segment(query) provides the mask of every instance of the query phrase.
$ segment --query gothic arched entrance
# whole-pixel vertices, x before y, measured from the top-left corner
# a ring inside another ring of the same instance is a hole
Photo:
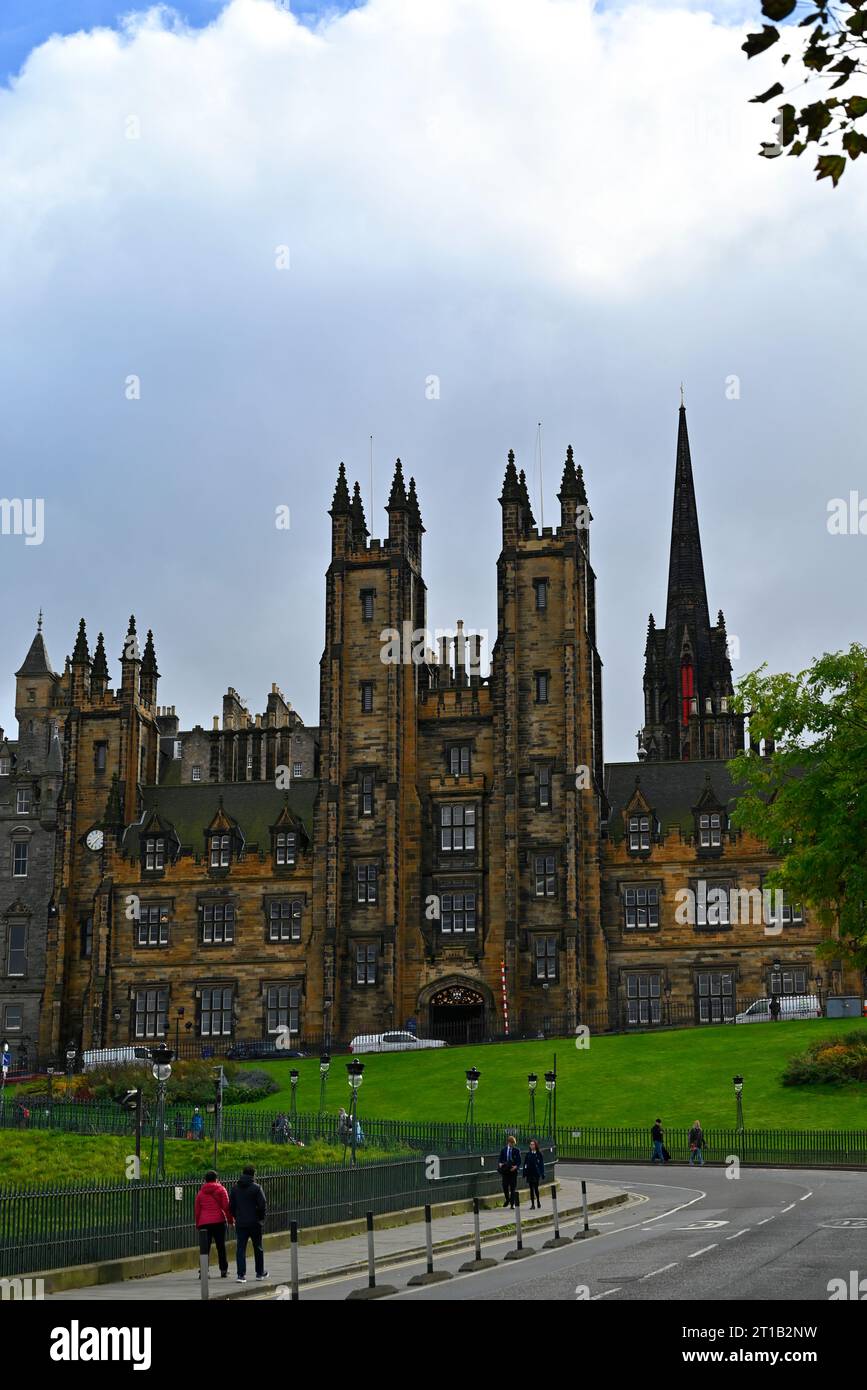
[[[469,1043],[481,1040],[486,1034],[486,1004],[484,995],[478,990],[464,984],[451,984],[434,992],[429,999],[429,1027],[431,1035],[452,1044]]]

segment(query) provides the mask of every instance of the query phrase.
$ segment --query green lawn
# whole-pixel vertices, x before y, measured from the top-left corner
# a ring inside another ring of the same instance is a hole
[[[867,1128],[867,1085],[782,1087],[779,1078],[787,1059],[815,1040],[867,1028],[867,1020],[831,1020],[827,1019],[592,1037],[587,1050],[577,1050],[573,1039],[441,1049],[415,1053],[367,1055],[358,1114],[371,1117],[463,1121],[466,1108],[465,1070],[474,1065],[482,1072],[474,1109],[477,1121],[519,1122],[527,1119],[527,1073],[538,1072],[537,1117],[541,1123],[544,1106],[543,1075],[557,1054],[559,1124],[650,1126],[658,1114],[668,1125],[690,1125],[697,1117],[705,1127],[734,1124],[735,1110],[732,1076],[743,1074],[745,1126],[802,1129]],[[306,1113],[319,1108],[319,1062],[313,1059],[254,1063],[285,1083],[280,1092],[254,1104],[256,1109],[289,1109],[289,1068],[299,1069],[298,1110]],[[344,1056],[333,1058],[325,1108],[332,1113],[349,1101]]]
[[[72,1135],[51,1131],[23,1131],[0,1130],[0,1187],[28,1185],[41,1187],[76,1181],[99,1182],[116,1182],[124,1179],[127,1156],[134,1151],[134,1142],[128,1137]],[[304,1148],[251,1142],[220,1145],[217,1168],[221,1181],[228,1182],[237,1178],[246,1164],[252,1163],[260,1169],[287,1169],[291,1167],[341,1163],[344,1147],[317,1143]],[[213,1143],[166,1139],[166,1172],[171,1176],[202,1176],[213,1164]],[[150,1141],[142,1143],[142,1179],[148,1179]],[[362,1162],[390,1155],[367,1148],[359,1154]],[[156,1145],[152,1168],[156,1174]]]

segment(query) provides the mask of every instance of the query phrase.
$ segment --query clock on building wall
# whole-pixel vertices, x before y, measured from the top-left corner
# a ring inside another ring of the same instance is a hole
[[[92,851],[98,851],[103,848],[104,840],[104,834],[102,829],[98,828],[93,828],[87,834],[85,838],[85,842],[88,849]]]

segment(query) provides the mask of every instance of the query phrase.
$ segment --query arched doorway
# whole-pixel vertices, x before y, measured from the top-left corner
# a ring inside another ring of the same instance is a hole
[[[440,1038],[451,1044],[470,1043],[481,1040],[486,1035],[486,1013],[485,998],[478,990],[462,984],[452,984],[436,991],[431,997],[429,1003],[429,1030],[432,1037]]]

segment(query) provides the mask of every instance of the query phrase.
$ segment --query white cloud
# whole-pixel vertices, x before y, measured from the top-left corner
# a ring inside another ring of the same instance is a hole
[[[420,477],[432,586],[479,627],[490,609],[502,456],[524,421],[528,446],[540,412],[552,427],[553,462],[573,431],[596,449],[597,554],[620,566],[635,542],[619,507],[631,492],[639,512],[659,487],[669,498],[674,389],[682,373],[711,382],[741,370],[746,382],[741,424],[782,389],[779,368],[798,332],[774,345],[800,283],[830,277],[814,311],[842,291],[842,265],[857,256],[867,185],[856,167],[835,193],[815,186],[804,161],[757,159],[772,113],[747,99],[774,79],[740,53],[743,26],[699,10],[645,3],[598,11],[586,0],[379,0],[310,32],[271,0],[234,0],[207,29],[188,30],[164,10],[131,20],[123,35],[105,29],[51,40],[34,52],[11,90],[0,92],[0,283],[5,319],[0,365],[7,390],[7,451],[45,487],[47,538],[27,582],[69,627],[81,608],[99,626],[144,601],[164,651],[174,652],[172,700],[205,720],[224,685],[248,670],[251,698],[276,677],[314,720],[326,529],[322,515],[341,454],[364,475],[368,432],[377,432],[379,458],[407,452]],[[612,612],[639,604],[634,633],[599,633],[609,667],[642,635],[648,598],[621,590],[622,566],[599,589]],[[640,683],[631,668],[609,700],[614,721],[639,718]],[[259,529],[283,500],[293,507],[292,559]],[[202,651],[193,671],[177,618],[179,600],[200,612]],[[268,603],[288,573],[305,599],[303,619]],[[654,475],[642,476],[635,457],[655,398]],[[448,536],[465,545],[463,586],[442,551]],[[425,406],[422,381],[432,371],[443,377],[442,402]],[[124,403],[121,383],[130,372],[142,375],[142,402]],[[292,645],[291,677],[275,669],[271,643]],[[8,634],[14,653],[30,638],[26,611]],[[752,474],[747,430],[731,466]],[[732,608],[718,568],[710,605]],[[275,247],[290,245],[291,271],[275,270]],[[629,399],[644,422],[602,408]],[[131,555],[148,567],[148,584],[128,568]],[[140,139],[127,139],[130,116],[140,121]],[[660,402],[657,372],[672,385]],[[14,562],[0,545],[0,573]]]

